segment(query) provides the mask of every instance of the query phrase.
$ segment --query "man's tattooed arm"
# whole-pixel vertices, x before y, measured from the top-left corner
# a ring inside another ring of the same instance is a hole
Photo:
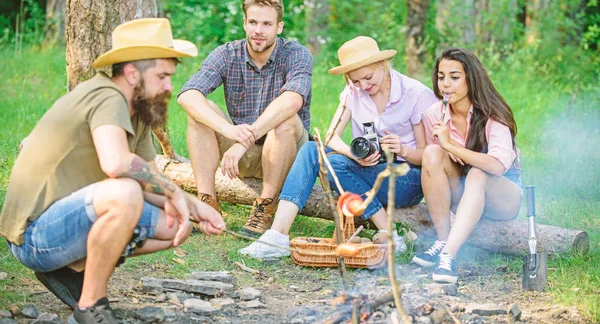
[[[130,159],[127,164],[127,169],[118,177],[125,177],[133,179],[139,182],[143,190],[152,193],[169,197],[173,195],[179,188],[176,184],[166,177],[152,169],[149,164],[140,157],[136,155],[132,154]]]

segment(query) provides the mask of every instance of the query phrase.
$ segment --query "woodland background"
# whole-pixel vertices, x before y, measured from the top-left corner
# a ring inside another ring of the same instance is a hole
[[[549,280],[547,292],[555,304],[574,305],[593,322],[600,322],[600,169],[596,166],[600,158],[600,6],[597,0],[409,0],[405,1],[389,0],[285,0],[284,29],[282,36],[306,44],[314,54],[312,125],[324,132],[331,119],[344,84],[342,78],[329,76],[326,71],[337,64],[337,47],[357,35],[367,35],[376,39],[382,49],[396,49],[399,53],[393,63],[398,71],[416,78],[431,88],[431,70],[436,56],[447,46],[467,47],[479,56],[496,86],[512,108],[518,125],[517,143],[520,149],[525,184],[536,185],[538,222],[589,231],[591,248],[586,255],[554,255],[549,263]],[[110,32],[118,23],[137,17],[158,16],[170,18],[175,37],[193,41],[201,51],[197,59],[185,59],[174,78],[175,94],[211,50],[224,42],[243,38],[241,0],[23,0],[1,0],[0,9],[0,208],[3,202],[18,145],[53,102],[80,81],[92,75],[89,65],[96,56],[110,48]],[[231,264],[211,256],[214,250],[226,250],[230,261],[244,259],[250,266],[270,267],[238,255],[236,250],[248,244],[230,237],[209,240],[193,236],[186,245],[200,257],[186,265],[168,264],[169,274],[176,275],[196,269],[219,270],[231,268]],[[10,273],[8,280],[0,280],[0,310],[14,303],[25,304],[31,295],[20,288],[33,279],[32,273],[16,262],[4,244],[0,244],[0,272]],[[186,115],[173,99],[169,109],[169,134],[177,153],[186,156],[185,130]],[[481,264],[508,264],[509,272],[520,272],[520,258],[498,255],[482,258],[468,248],[459,257],[460,263],[472,259]],[[331,235],[332,225],[299,216],[291,235]],[[231,215],[228,225],[233,230],[242,226],[249,211],[238,206],[224,206]],[[169,263],[165,255],[157,254],[129,261],[126,270],[150,263]],[[222,90],[218,90],[210,98],[223,105]],[[400,261],[406,262],[412,256],[410,250]],[[275,266],[294,266],[287,260]]]

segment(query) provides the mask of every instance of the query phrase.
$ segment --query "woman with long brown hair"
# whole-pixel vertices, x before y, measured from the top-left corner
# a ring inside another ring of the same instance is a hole
[[[488,219],[501,221],[515,218],[519,211],[522,194],[522,185],[518,151],[515,140],[517,129],[511,109],[495,88],[482,64],[476,56],[468,50],[459,48],[448,48],[437,58],[432,77],[434,92],[438,98],[445,98],[431,107],[422,115],[428,144],[423,153],[422,168],[422,185],[425,198],[438,238],[431,248],[413,257],[413,262],[423,266],[438,266],[432,276],[434,281],[455,283],[458,278],[456,268],[456,255],[482,216]],[[456,218],[451,222],[451,210]]]

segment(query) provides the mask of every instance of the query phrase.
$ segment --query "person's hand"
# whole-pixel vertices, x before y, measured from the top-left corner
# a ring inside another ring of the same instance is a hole
[[[190,213],[190,218],[198,223],[198,228],[205,234],[210,235],[217,234],[221,234],[226,227],[222,217],[216,210],[209,205],[201,201],[196,197],[188,194],[187,197],[188,205]]]
[[[453,154],[449,152],[447,152],[447,153],[452,161],[461,165],[462,166],[466,165],[465,164],[463,160]]]
[[[382,155],[378,152],[375,153],[370,155],[364,158],[360,159],[353,157],[352,158],[358,163],[362,166],[373,166],[378,164],[379,163],[379,159]]]
[[[382,139],[381,144],[386,145],[388,145],[390,152],[403,157],[405,153],[406,149],[402,143],[400,137],[397,135],[393,134],[389,131],[385,130],[384,133],[386,134]]]
[[[241,144],[246,150],[250,148],[255,142],[258,138],[255,127],[251,125],[246,124],[234,125],[230,124],[223,130],[222,135],[236,142]]]
[[[444,124],[439,121],[434,124],[434,125],[432,129],[432,134],[436,139],[437,137],[438,142],[442,148],[446,149],[448,146],[452,145],[452,142],[449,133],[448,127]]]
[[[239,173],[239,169],[238,165],[240,160],[242,156],[246,153],[247,149],[239,143],[236,143],[230,147],[224,154],[221,163],[221,171],[223,175],[227,175],[231,179],[237,178]]]
[[[178,224],[178,228],[172,245],[177,246],[184,242],[189,236],[191,232],[190,214],[186,200],[183,192],[178,186],[177,189],[165,202],[165,211],[167,218],[167,224],[169,228],[173,227],[176,221]]]

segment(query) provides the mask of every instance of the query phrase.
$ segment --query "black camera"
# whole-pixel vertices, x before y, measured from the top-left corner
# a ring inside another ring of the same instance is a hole
[[[363,131],[364,135],[362,137],[358,137],[352,140],[350,147],[351,152],[356,158],[361,159],[371,155],[377,152],[379,152],[381,156],[380,157],[378,163],[385,163],[386,159],[385,155],[381,147],[381,137],[377,133],[373,122],[363,123]]]

